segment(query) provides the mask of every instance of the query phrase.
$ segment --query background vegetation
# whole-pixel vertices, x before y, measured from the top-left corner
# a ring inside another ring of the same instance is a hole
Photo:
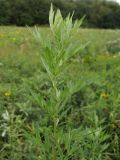
[[[70,139],[71,137],[73,142],[75,137],[77,142],[82,142],[77,144],[76,156],[68,160],[81,160],[79,156],[85,160],[90,160],[89,157],[93,158],[92,160],[114,160],[119,160],[120,156],[120,86],[120,58],[119,54],[120,50],[119,48],[120,44],[119,38],[120,32],[119,30],[103,30],[81,29],[78,33],[75,39],[81,45],[89,42],[89,45],[76,56],[69,61],[69,82],[77,80],[82,84],[81,89],[73,94],[66,106],[69,110],[66,116],[64,112],[63,118],[59,125],[64,128],[63,134],[59,132],[59,136],[62,137],[61,148],[63,149],[61,153],[67,154],[66,149],[64,146],[64,142],[68,150],[70,141],[70,146],[75,147]],[[36,44],[30,32],[26,28],[8,27],[1,27],[0,30],[0,160],[32,160],[34,159],[41,160],[41,149],[45,149],[45,155],[49,156],[42,159],[42,160],[49,159],[51,155],[48,146],[52,146],[51,137],[52,135],[51,130],[52,122],[47,119],[46,113],[41,110],[41,96],[50,96],[49,85],[46,81],[45,71],[41,65],[40,61],[41,53],[41,45]],[[40,32],[51,35],[49,28],[39,28]],[[41,146],[40,138],[44,141],[45,136],[47,138],[45,143]],[[65,128],[65,124],[61,122],[66,122],[68,126]],[[67,129],[72,130],[69,135],[69,133]]]
[[[36,24],[41,25],[48,24],[48,18],[49,10],[51,2],[53,3],[56,8],[60,8],[64,17],[65,16],[70,12],[71,13],[75,10],[74,19],[79,19],[84,15],[86,15],[86,19],[83,25],[83,26],[87,27],[108,28],[120,28],[120,5],[114,2],[111,2],[103,0],[43,0],[14,0],[0,0],[0,24],[3,25],[19,25],[17,26],[34,25]]]

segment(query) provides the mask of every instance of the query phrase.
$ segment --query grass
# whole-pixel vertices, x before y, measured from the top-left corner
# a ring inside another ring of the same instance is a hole
[[[27,28],[13,27],[0,27],[0,39],[2,40],[0,43],[0,55],[9,54],[17,53],[20,54],[20,53],[24,54],[31,53],[34,51],[32,45],[31,47],[33,41],[32,34],[31,36]],[[90,42],[95,48],[98,54],[99,53],[105,53],[106,49],[105,51],[106,43],[108,43],[110,41],[117,39],[119,39],[120,30],[108,30],[90,29],[81,29],[79,33],[76,37],[76,39],[80,40],[81,43]],[[49,28],[45,27],[47,28],[42,27],[40,31],[50,33]]]
[[[9,27],[4,27],[0,27],[0,108],[0,160],[57,160],[116,160],[120,160],[120,78],[120,57],[118,52],[111,53],[108,49],[107,43],[116,39],[119,39],[120,30],[80,29],[75,38],[76,42],[78,39],[80,45],[89,42],[88,46],[77,55],[71,58],[68,62],[67,76],[64,74],[61,82],[61,77],[51,82],[48,75],[40,61],[42,52],[43,52],[41,43],[37,43],[27,28]],[[51,104],[57,104],[59,92],[62,92],[61,100],[67,94],[67,90],[63,91],[67,83],[69,89],[70,86],[71,94],[65,106],[63,111],[61,110],[59,115],[56,110],[50,110]],[[52,37],[52,35],[49,28],[39,27],[40,31],[45,33],[48,37]],[[47,109],[45,110],[40,106],[47,103]],[[56,64],[57,70],[61,69]],[[62,114],[62,118],[58,119]],[[56,86],[52,85],[50,84],[56,84]]]

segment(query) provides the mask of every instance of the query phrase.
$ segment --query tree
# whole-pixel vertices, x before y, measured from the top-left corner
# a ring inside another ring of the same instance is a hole
[[[34,23],[35,24],[41,24],[39,25],[44,24],[48,24],[49,10],[50,6],[52,1],[48,0],[43,0],[45,1],[41,0],[33,0],[35,1],[31,0],[26,0],[28,1],[29,9],[30,7],[31,16],[33,17]]]
[[[10,15],[9,4],[7,0],[0,0],[0,26],[2,24],[6,25],[4,24],[9,24]]]
[[[28,1],[24,0],[13,0],[15,1],[11,3],[11,8],[12,12],[11,13],[11,17],[10,21],[13,25],[14,24],[21,26],[28,25],[32,25],[33,23],[33,17],[31,15],[31,11],[29,6]]]
[[[8,0],[0,0],[0,24],[4,25],[8,24],[19,25],[17,26],[33,25],[37,24],[40,25],[44,24],[48,24],[48,20],[49,10],[51,2],[52,2],[55,8],[59,8],[61,10],[63,17],[67,17],[68,13],[72,14],[75,10],[74,14],[73,19],[79,19],[85,15],[86,15],[86,18],[83,24],[84,24],[85,27],[104,28],[120,28],[120,7],[117,3],[104,0]]]

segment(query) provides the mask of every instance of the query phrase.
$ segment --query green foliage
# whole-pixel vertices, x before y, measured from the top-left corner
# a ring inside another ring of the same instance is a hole
[[[47,0],[41,1],[43,0],[33,0],[35,1],[31,0],[28,0],[28,4],[27,5],[29,6],[31,13],[31,17],[33,18],[34,22],[34,24],[47,24],[49,23],[48,18],[49,14],[49,10],[51,2],[50,0],[49,1]],[[34,7],[34,11],[33,9]]]
[[[116,40],[111,41],[107,43],[106,47],[108,52],[114,54],[120,54],[120,39],[116,39]]]
[[[11,14],[10,21],[12,24],[15,24],[19,26],[30,25],[32,25],[34,21],[33,22],[33,18],[31,14],[31,10],[29,6],[27,1],[21,0],[14,0],[11,4],[10,2],[11,12],[12,10]]]
[[[40,107],[41,107],[47,118],[47,122],[45,123],[51,122],[47,127],[46,125],[44,132],[42,133],[44,138],[44,144],[41,139],[41,146],[44,153],[40,152],[40,159],[51,159],[55,160],[60,159],[68,159],[76,156],[76,151],[78,147],[76,143],[77,139],[73,139],[72,131],[68,126],[67,128],[67,123],[62,120],[66,115],[71,107],[67,108],[65,106],[72,94],[78,90],[82,86],[81,81],[75,82],[76,84],[72,86],[73,80],[68,82],[68,76],[67,74],[69,67],[68,63],[72,57],[76,55],[84,47],[78,45],[74,39],[73,35],[77,33],[80,26],[82,22],[82,19],[79,21],[72,22],[72,17],[69,16],[64,20],[61,14],[60,10],[57,10],[56,14],[54,13],[52,5],[49,16],[50,27],[53,35],[53,40],[51,40],[46,36],[39,32],[37,28],[33,34],[37,41],[38,45],[41,45],[42,51],[40,56],[42,65],[45,70],[42,74],[44,74],[44,81],[43,86],[47,83],[47,88],[46,90],[48,94],[46,96],[39,99],[34,95],[35,98],[38,99]],[[59,124],[64,123],[64,128]]]
[[[4,25],[3,24],[5,25],[10,23],[10,6],[8,1],[6,0],[0,0],[0,25]]]

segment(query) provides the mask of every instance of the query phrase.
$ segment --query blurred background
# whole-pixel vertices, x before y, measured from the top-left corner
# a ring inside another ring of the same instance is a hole
[[[70,12],[72,14],[74,10],[74,19],[79,19],[84,15],[86,15],[86,18],[83,24],[83,27],[90,28],[112,28],[110,29],[120,28],[120,5],[119,0],[0,0],[0,25],[10,25],[23,26],[30,25],[28,26],[39,25],[48,25],[48,18],[50,6],[51,2],[52,4],[53,2],[54,8],[60,8],[64,17],[65,16]]]

